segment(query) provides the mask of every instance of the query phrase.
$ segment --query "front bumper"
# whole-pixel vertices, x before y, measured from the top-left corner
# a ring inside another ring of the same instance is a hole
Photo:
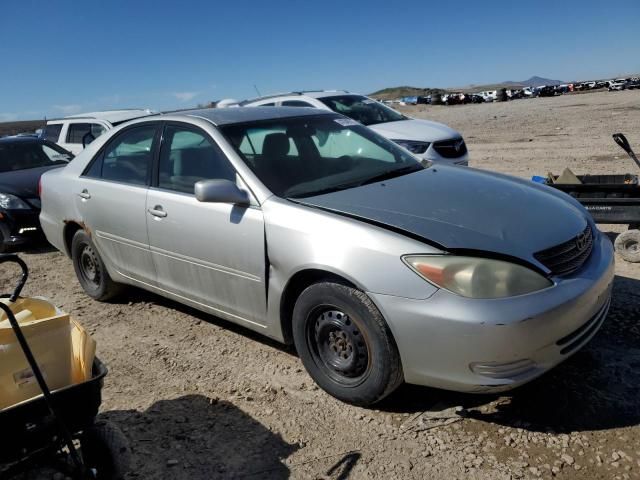
[[[583,266],[573,275],[555,279],[555,285],[539,292],[505,299],[468,299],[440,289],[426,301],[369,293],[387,320],[400,352],[406,381],[410,383],[466,392],[498,392],[517,387],[541,375],[573,354],[592,338],[603,323],[608,310],[614,273],[613,250],[611,243],[603,234],[598,233],[591,256]]]
[[[0,232],[1,234],[0,241],[4,247],[14,247],[40,240],[43,236],[38,217],[40,212],[36,210],[25,210],[0,210]]]
[[[469,162],[469,156],[467,151],[461,156],[454,158],[446,158],[437,153],[431,144],[424,154],[419,157],[427,160],[436,164],[441,164],[457,166],[468,166]]]

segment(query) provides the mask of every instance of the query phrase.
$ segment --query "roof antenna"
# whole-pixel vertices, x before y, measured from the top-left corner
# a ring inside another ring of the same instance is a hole
[[[254,85],[254,88],[256,91],[259,97],[261,97],[262,96],[256,85],[254,83],[253,87]]]

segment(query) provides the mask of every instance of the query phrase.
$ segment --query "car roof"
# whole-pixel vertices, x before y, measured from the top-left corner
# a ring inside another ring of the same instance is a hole
[[[46,140],[38,136],[34,135],[14,135],[10,136],[0,137],[0,143],[45,143]]]
[[[214,108],[184,111],[179,113],[172,113],[171,116],[187,116],[205,118],[217,126],[265,120],[306,116],[329,115],[335,115],[334,112],[309,108],[293,107],[260,107],[246,108],[231,107],[227,108]]]
[[[305,91],[299,91],[287,92],[263,96],[249,99],[239,102],[239,105],[244,105],[260,101],[272,99],[277,99],[282,97],[301,96],[307,96],[313,98],[322,98],[340,95],[360,95],[355,93],[344,90],[309,90]]]
[[[53,122],[62,122],[65,120],[74,119],[95,119],[104,120],[113,124],[151,115],[158,114],[154,111],[149,109],[126,109],[124,110],[117,110],[99,111],[70,115],[60,119],[53,120]]]

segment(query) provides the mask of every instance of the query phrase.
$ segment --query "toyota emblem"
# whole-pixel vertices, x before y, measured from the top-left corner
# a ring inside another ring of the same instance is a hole
[[[575,244],[578,251],[582,252],[587,246],[588,241],[588,237],[586,233],[581,233],[576,237]]]

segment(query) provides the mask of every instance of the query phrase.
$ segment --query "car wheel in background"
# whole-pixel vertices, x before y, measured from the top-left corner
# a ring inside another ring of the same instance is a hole
[[[5,240],[4,235],[1,230],[0,232],[0,254],[4,253],[8,253],[10,251],[9,247],[5,245],[4,240]]]
[[[99,254],[89,235],[84,230],[78,230],[73,237],[71,250],[73,263],[76,275],[85,292],[95,300],[104,301],[114,297],[120,291],[121,287],[111,279]]]
[[[366,294],[343,284],[330,282],[312,284],[302,292],[296,302],[293,313],[293,337],[298,354],[310,375],[319,386],[334,397],[352,404],[366,406],[379,401],[396,389],[404,381],[400,358],[394,339],[382,315]]]
[[[633,229],[623,232],[616,237],[614,244],[615,249],[625,261],[633,263],[640,262],[640,230]]]

